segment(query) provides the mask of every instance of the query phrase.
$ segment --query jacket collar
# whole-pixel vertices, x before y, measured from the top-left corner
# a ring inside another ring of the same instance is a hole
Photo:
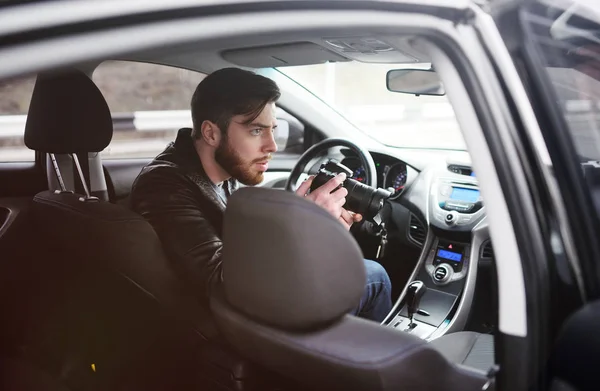
[[[191,134],[193,130],[190,128],[181,128],[178,132],[174,145],[179,159],[178,165],[187,173],[185,174],[197,183],[202,182],[213,187],[214,185],[206,173],[203,167],[194,145]],[[230,195],[239,187],[237,180],[231,178],[223,183],[223,187],[228,195]]]

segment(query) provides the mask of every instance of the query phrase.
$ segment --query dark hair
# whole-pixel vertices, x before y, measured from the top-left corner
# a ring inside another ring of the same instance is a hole
[[[201,125],[206,120],[213,122],[220,128],[222,132],[226,132],[233,116],[240,115],[250,116],[246,123],[252,122],[261,112],[268,103],[277,101],[280,96],[280,91],[276,83],[270,79],[246,70],[235,68],[224,68],[209,75],[198,84],[191,101],[191,111],[194,129],[193,138],[199,138]]]

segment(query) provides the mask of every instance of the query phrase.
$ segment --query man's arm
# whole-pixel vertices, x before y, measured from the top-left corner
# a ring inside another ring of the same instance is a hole
[[[207,219],[201,208],[199,201],[193,191],[192,183],[174,168],[170,167],[156,167],[141,175],[136,181],[132,190],[131,200],[132,208],[150,222],[157,233],[168,256],[179,274],[189,283],[192,288],[204,297],[208,298],[210,287],[221,278],[221,265],[222,243],[214,227]]]

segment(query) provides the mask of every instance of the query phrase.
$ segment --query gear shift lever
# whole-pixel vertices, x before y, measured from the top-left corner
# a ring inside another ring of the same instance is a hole
[[[427,289],[426,285],[421,281],[413,281],[408,287],[406,294],[406,300],[408,313],[410,321],[409,328],[413,323],[413,318],[414,314],[418,311],[419,307],[420,301]]]

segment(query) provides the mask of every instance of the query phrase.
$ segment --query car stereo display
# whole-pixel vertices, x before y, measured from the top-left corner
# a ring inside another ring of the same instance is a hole
[[[461,262],[463,254],[443,249],[439,249],[437,253],[437,257],[441,259],[447,260],[455,262]]]
[[[473,203],[477,202],[479,198],[479,190],[465,188],[457,187],[453,187],[451,192],[450,199],[459,201],[463,201]]]

